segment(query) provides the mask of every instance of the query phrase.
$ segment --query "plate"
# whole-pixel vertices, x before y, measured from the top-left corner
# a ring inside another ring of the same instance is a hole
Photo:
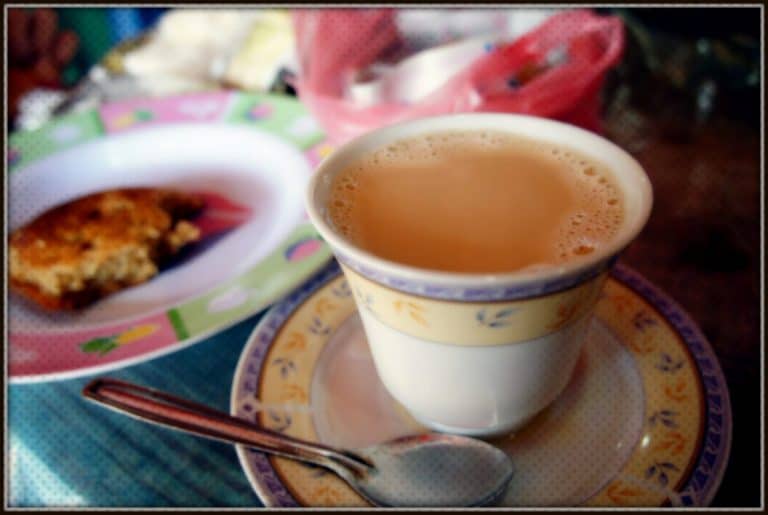
[[[120,187],[144,185],[203,192],[213,201],[202,218],[211,235],[181,262],[142,285],[127,289],[76,313],[48,313],[11,294],[8,310],[10,339],[9,374],[13,383],[72,378],[141,362],[183,348],[256,313],[305,281],[330,259],[330,252],[307,221],[303,206],[304,188],[316,163],[329,151],[318,126],[297,101],[283,96],[216,92],[111,104],[61,118],[36,131],[13,135],[9,144],[9,230],[13,230],[50,207],[91,192]]]
[[[490,440],[511,455],[518,471],[500,505],[507,506],[704,506],[710,503],[722,479],[729,453],[731,438],[731,413],[726,383],[714,352],[692,320],[668,297],[629,268],[618,265],[607,282],[574,376],[563,394],[520,432]],[[242,353],[232,384],[231,413],[288,435],[344,448],[362,447],[403,435],[425,431],[386,391],[378,379],[349,287],[333,263],[305,285],[270,310],[253,333]],[[238,446],[237,453],[251,485],[266,506],[365,506],[366,502],[340,479],[324,469],[274,457]]]

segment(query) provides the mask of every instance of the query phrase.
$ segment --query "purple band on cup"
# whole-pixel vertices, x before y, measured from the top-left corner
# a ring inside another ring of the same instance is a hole
[[[511,285],[502,284],[486,287],[464,287],[446,286],[399,277],[369,267],[341,253],[336,249],[335,254],[339,261],[372,281],[402,292],[434,299],[475,302],[508,301],[545,295],[565,290],[594,278],[614,265],[619,255],[600,262],[585,270],[565,276],[523,284]]]

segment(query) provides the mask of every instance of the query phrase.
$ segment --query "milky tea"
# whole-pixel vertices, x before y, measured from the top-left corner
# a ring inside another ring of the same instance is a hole
[[[460,132],[437,132],[402,140],[368,154],[335,176],[328,205],[329,219],[338,232],[358,247],[384,259],[421,268],[462,273],[504,273],[561,264],[580,256],[586,256],[609,244],[623,223],[624,209],[622,195],[605,165],[572,149],[501,132],[487,131],[464,131]]]

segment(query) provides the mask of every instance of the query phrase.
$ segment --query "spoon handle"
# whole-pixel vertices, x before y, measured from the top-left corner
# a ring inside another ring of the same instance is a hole
[[[234,417],[203,405],[156,390],[109,378],[98,378],[86,385],[82,393],[87,399],[115,410],[154,424],[225,442],[240,444],[265,452],[319,465],[330,469],[347,479],[349,472],[359,477],[367,472],[372,466],[364,459],[351,453],[315,443],[303,441],[262,428],[242,419]]]

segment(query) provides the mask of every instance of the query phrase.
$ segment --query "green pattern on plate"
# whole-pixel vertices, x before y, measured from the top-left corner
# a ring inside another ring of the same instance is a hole
[[[291,289],[290,285],[295,284],[297,276],[306,279],[332,257],[328,245],[321,241],[314,228],[309,224],[303,224],[296,229],[273,253],[265,258],[253,269],[241,276],[225,282],[206,294],[178,306],[169,315],[178,333],[179,327],[184,327],[190,336],[196,336],[224,323],[253,313],[254,307],[265,306],[276,300],[282,293]]]
[[[174,309],[170,309],[167,314],[170,322],[174,330],[179,341],[183,341],[189,337],[189,333],[179,313]]]
[[[57,118],[52,122],[37,130],[16,133],[11,135],[9,143],[9,166],[12,172],[29,163],[59,151],[96,138],[104,133],[103,125],[97,110],[89,110],[79,113],[75,113]]]
[[[306,149],[319,142],[324,138],[321,128],[308,113],[305,107],[295,99],[272,95],[239,94],[236,98],[227,117],[228,121],[253,124],[295,143],[302,149]]]

